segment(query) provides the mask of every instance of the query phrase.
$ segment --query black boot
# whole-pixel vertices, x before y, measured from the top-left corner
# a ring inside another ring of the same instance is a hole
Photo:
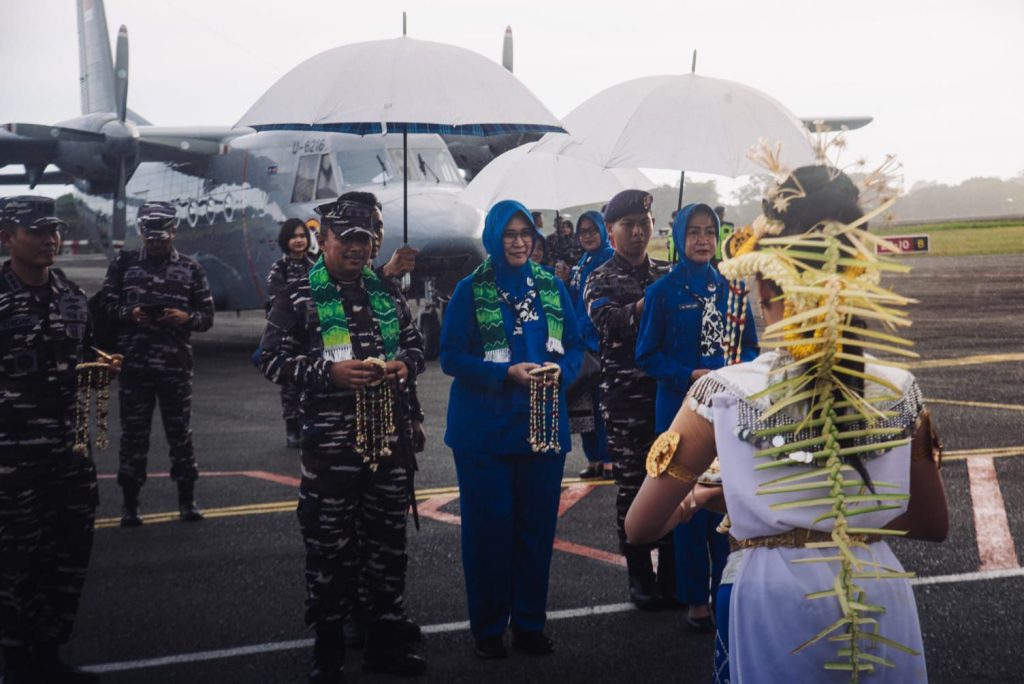
[[[673,544],[659,544],[657,548],[658,552],[657,588],[663,606],[667,608],[678,608],[682,607],[678,600],[676,569],[676,561]]]
[[[297,418],[291,418],[285,420],[286,426],[286,444],[288,448],[300,448],[301,437],[299,421]]]
[[[313,663],[308,673],[308,684],[345,684],[344,668],[345,644],[343,635],[340,628],[333,627],[317,628],[313,651]]]
[[[652,564],[649,547],[626,544],[624,548],[624,555],[626,559],[629,579],[630,600],[641,610],[651,610],[659,607],[657,592],[657,583]]]
[[[344,623],[343,630],[344,640],[346,647],[357,648],[361,648],[365,646],[366,640],[366,632],[361,620],[351,615]]]
[[[413,652],[409,644],[400,638],[394,621],[378,620],[369,628],[364,656],[363,668],[364,672],[381,672],[401,676],[420,676],[426,672],[426,660]]]
[[[178,488],[179,516],[181,520],[189,522],[199,521],[204,519],[204,515],[196,505],[194,498],[194,481],[189,481],[179,480],[177,483]]]
[[[28,647],[20,647],[6,646],[2,648],[4,661],[4,684],[33,684],[40,681],[42,675],[36,670],[31,652]]]
[[[123,500],[122,515],[120,521],[120,527],[137,527],[142,525],[143,521],[139,515],[139,500],[140,488],[135,485],[122,485]]]
[[[41,678],[37,680],[43,684],[92,684],[99,681],[98,675],[72,666],[62,661],[59,656],[58,645],[35,645],[32,650],[32,655],[36,670]]]

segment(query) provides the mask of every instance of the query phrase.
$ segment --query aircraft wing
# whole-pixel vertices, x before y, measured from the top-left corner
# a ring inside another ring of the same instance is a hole
[[[35,124],[11,123],[0,129],[0,167],[11,164],[24,165],[25,174],[0,174],[0,185],[11,185],[47,183],[65,184],[80,176],[72,169],[83,166],[75,160],[102,158],[107,139],[102,129],[92,130],[88,127],[51,126]],[[138,162],[191,162],[206,157],[225,154],[230,140],[255,131],[247,128],[217,127],[166,127],[142,125],[137,127]],[[44,169],[52,163],[62,170],[44,174]]]
[[[844,130],[853,130],[861,128],[867,125],[873,121],[873,117],[867,116],[861,116],[859,117],[804,117],[800,119],[806,127],[813,132],[828,132]]]

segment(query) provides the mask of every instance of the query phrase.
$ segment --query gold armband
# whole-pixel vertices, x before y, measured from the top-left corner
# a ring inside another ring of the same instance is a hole
[[[911,461],[917,461],[927,460],[935,463],[937,469],[941,470],[943,447],[931,418],[930,410],[925,409],[920,414],[917,421],[915,433],[923,432],[924,437],[919,441],[912,442],[911,453]]]
[[[661,434],[652,445],[648,454],[646,464],[646,470],[648,475],[653,478],[658,478],[664,473],[684,483],[696,483],[698,475],[675,463],[673,459],[681,438],[679,433],[669,430]]]

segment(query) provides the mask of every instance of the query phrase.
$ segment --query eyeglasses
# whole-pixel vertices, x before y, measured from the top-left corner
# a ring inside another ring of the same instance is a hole
[[[531,243],[533,239],[533,231],[508,231],[502,234],[502,238],[505,243],[512,244],[520,240],[525,244]]]
[[[596,227],[591,227],[589,228],[583,228],[578,231],[578,236],[582,238],[583,237],[593,237],[601,235],[599,231]]]

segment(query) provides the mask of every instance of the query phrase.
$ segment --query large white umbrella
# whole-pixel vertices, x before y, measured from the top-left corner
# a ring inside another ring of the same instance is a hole
[[[460,201],[471,206],[487,209],[499,200],[514,199],[534,209],[556,209],[606,201],[621,190],[633,188],[648,190],[656,184],[637,169],[608,169],[581,158],[537,150],[538,143],[528,143],[510,150],[495,158],[483,168],[460,195]]]
[[[612,86],[582,103],[563,119],[563,125],[573,134],[570,140],[549,136],[537,150],[577,156],[607,167],[654,168],[704,172],[735,177],[765,171],[747,158],[747,152],[763,138],[782,145],[782,161],[793,167],[814,162],[814,153],[808,133],[799,119],[771,96],[739,83],[691,74],[643,77]]]
[[[283,76],[242,116],[237,125],[263,130],[312,130],[360,134],[419,133],[486,135],[510,132],[565,132],[557,118],[507,69],[477,53],[451,45],[403,37],[340,46],[311,57]]]

